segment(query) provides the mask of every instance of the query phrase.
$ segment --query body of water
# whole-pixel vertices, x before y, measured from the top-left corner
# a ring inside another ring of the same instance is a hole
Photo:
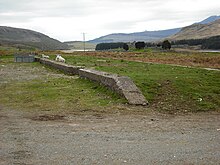
[[[208,50],[200,50],[200,52],[220,52],[220,50],[210,50],[206,49]]]
[[[68,50],[60,50],[65,53],[70,53],[80,51],[84,51],[84,49],[72,49]],[[95,49],[85,49],[85,51],[95,51]]]

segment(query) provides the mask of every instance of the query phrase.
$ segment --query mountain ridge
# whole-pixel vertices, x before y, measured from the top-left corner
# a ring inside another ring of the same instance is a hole
[[[219,16],[215,15],[211,16],[199,22],[195,23],[196,24],[207,24],[215,21],[219,19],[220,19],[220,14]]]
[[[213,22],[211,22],[207,24],[195,24],[182,28],[181,31],[167,38],[167,39],[174,40],[181,40],[198,39],[209,38],[215,36],[219,36],[220,34],[220,19],[218,19]]]
[[[162,38],[165,38],[175,33],[179,32],[181,28],[176,28],[172,29],[163,30],[151,31],[136,32],[132,33],[116,33],[105,35],[107,36],[102,36],[98,38],[88,41],[89,42],[97,44],[97,43],[108,42],[126,42],[143,41],[147,42],[146,41],[150,42],[158,40]]]
[[[0,26],[0,44],[5,45],[3,44],[10,45],[20,45],[32,47],[44,50],[53,50],[64,49],[68,49],[68,46],[65,44],[42,33],[35,31],[27,29],[17,28],[5,26]]]

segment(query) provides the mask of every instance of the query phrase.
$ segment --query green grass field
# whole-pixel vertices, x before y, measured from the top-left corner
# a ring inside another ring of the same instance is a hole
[[[122,60],[115,60],[108,58],[99,58],[92,56],[64,55],[68,64],[84,66],[94,69],[114,73],[125,76],[129,76],[139,88],[149,102],[149,108],[155,110],[166,113],[174,113],[208,111],[220,111],[220,71],[210,71],[198,68],[191,68],[174,66],[159,64],[152,64]],[[13,56],[0,56],[0,69],[2,70],[5,66],[23,69],[39,68],[46,71],[43,75],[38,72],[28,73],[30,74],[41,76],[35,79],[23,82],[9,82],[6,86],[3,82],[0,87],[3,94],[0,98],[0,103],[4,104],[7,103],[12,106],[25,106],[30,109],[38,107],[39,109],[52,110],[64,109],[72,111],[73,106],[80,111],[83,109],[114,109],[113,107],[119,104],[124,104],[126,101],[106,88],[101,86],[96,83],[86,80],[77,78],[75,79],[70,79],[66,77],[44,77],[48,74],[52,74],[57,72],[56,70],[48,68],[37,63],[30,63],[26,64],[13,62]],[[55,56],[51,56],[52,60]],[[11,76],[17,76],[15,74]]]
[[[129,76],[141,90],[149,102],[151,106],[155,107],[159,110],[172,111],[200,111],[215,110],[219,110],[220,106],[220,71],[210,71],[202,69],[196,68],[190,68],[157,64],[150,64],[138,62],[134,62],[122,60],[117,60],[98,58],[86,56],[66,56],[68,63],[74,65],[83,65],[87,67],[103,71],[114,73],[125,76]]]
[[[68,76],[57,70],[46,67],[37,62],[33,63],[14,63],[13,56],[0,56],[0,72],[1,70],[0,89],[1,93],[0,98],[0,105],[6,106],[18,109],[28,110],[47,111],[58,112],[62,111],[71,112],[77,113],[77,114],[86,112],[103,111],[108,107],[116,106],[120,104],[126,103],[126,99],[122,98],[117,94],[111,91],[105,87],[101,86],[97,83],[89,81],[90,80],[81,79],[77,76]]]

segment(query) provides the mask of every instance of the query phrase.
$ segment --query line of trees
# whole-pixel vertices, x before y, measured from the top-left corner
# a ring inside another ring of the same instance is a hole
[[[149,42],[146,43],[141,41],[137,42],[135,42],[133,43],[135,48],[138,49],[144,49],[146,47],[161,47],[161,45],[163,49],[170,49],[171,47],[171,43],[167,40],[166,40],[161,43],[156,43],[158,44]],[[101,43],[97,44],[95,50],[104,50],[117,49],[121,48],[127,51],[128,49],[129,51],[129,47],[127,43],[119,42],[115,43]]]
[[[144,49],[146,47],[163,47],[161,48],[168,50],[166,49],[171,49],[171,43],[167,40],[163,40],[165,41],[157,43],[151,42],[145,42],[147,43],[143,42],[136,42],[135,44],[135,48],[138,49]]]
[[[174,45],[187,45],[192,46],[201,45],[201,48],[204,49],[220,49],[220,36],[216,36],[212,37],[203,39],[196,39],[184,40],[172,41],[171,44]]]
[[[129,51],[129,47],[126,43],[120,42],[116,42],[118,43],[101,43],[97,44],[95,50],[104,50],[115,49],[122,48],[127,51],[128,49]]]
[[[129,51],[129,47],[127,43],[119,42],[115,43],[101,43],[97,44],[95,50],[102,50],[117,49],[121,48],[127,51],[128,49]],[[147,42],[147,43],[139,41],[140,42],[135,42],[134,45],[136,49],[144,49],[146,47],[161,47],[161,45],[163,49],[170,49],[171,47],[171,45],[169,41],[167,40],[163,41],[165,42],[159,43],[153,43]]]

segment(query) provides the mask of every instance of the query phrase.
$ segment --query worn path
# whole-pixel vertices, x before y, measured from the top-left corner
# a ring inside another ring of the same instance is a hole
[[[179,116],[148,114],[147,116],[135,115],[98,115],[76,116],[72,114],[62,115],[42,114],[26,112],[1,107],[0,114],[0,165],[15,164],[49,164],[53,165],[64,164],[135,164],[205,164],[220,164],[220,125],[219,114],[198,114]]]

